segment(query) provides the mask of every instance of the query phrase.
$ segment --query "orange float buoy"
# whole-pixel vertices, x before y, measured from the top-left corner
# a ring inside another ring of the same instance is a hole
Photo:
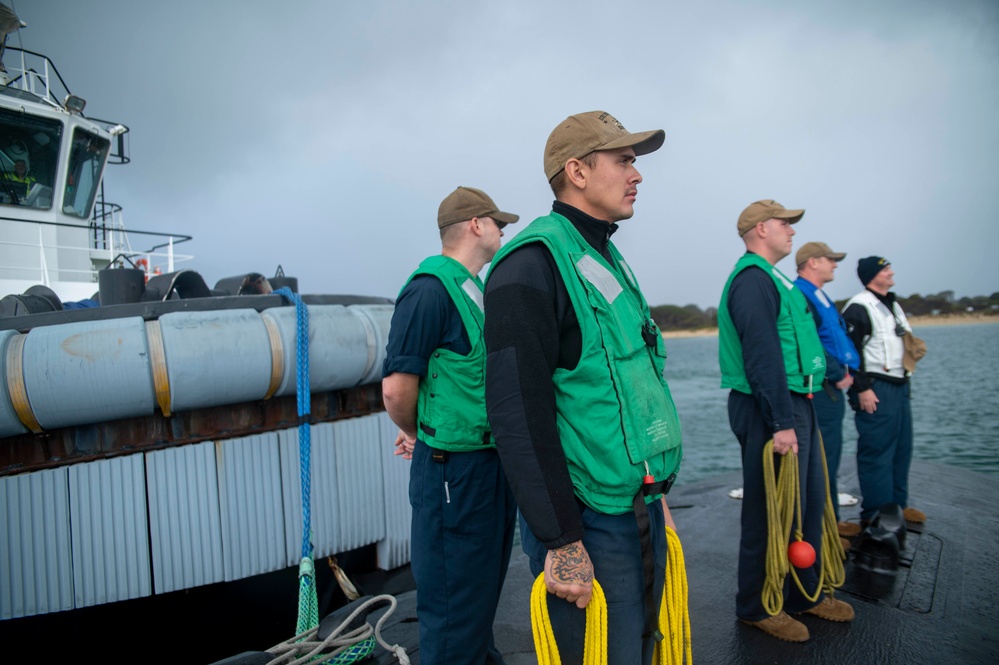
[[[792,543],[788,547],[788,558],[791,564],[800,569],[808,568],[814,564],[816,559],[816,554],[812,545],[807,542],[798,540]]]

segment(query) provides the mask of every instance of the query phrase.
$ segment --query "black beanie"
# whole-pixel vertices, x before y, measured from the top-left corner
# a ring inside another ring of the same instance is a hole
[[[880,272],[891,264],[888,260],[882,257],[873,256],[863,258],[858,261],[857,273],[860,280],[865,287]]]

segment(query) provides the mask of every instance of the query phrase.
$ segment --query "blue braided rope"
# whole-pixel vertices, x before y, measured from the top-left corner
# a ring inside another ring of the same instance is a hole
[[[318,626],[318,606],[312,557],[313,551],[311,540],[311,441],[309,420],[311,401],[311,393],[309,367],[309,317],[308,310],[301,298],[287,286],[273,292],[296,305],[296,344],[297,366],[296,378],[297,410],[299,419],[300,473],[303,524],[302,545],[302,562],[300,566],[300,602],[297,632],[301,633]]]

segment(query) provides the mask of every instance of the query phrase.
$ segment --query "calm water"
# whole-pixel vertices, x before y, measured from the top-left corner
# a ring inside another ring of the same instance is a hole
[[[999,323],[975,324],[915,328],[915,333],[926,341],[929,353],[918,365],[913,381],[914,458],[959,466],[999,477],[999,387],[995,384],[999,373]],[[665,372],[681,418],[684,440],[684,458],[679,482],[686,483],[716,474],[741,469],[738,444],[729,428],[727,412],[727,390],[721,390],[717,358],[718,338],[710,337],[666,339],[668,356]],[[856,455],[856,434],[852,411],[848,408],[844,424],[844,458]]]

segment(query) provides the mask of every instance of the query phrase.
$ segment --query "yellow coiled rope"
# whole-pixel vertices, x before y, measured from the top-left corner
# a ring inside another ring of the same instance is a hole
[[[536,579],[532,589],[531,606],[532,631],[539,665],[562,665],[551,624],[547,606],[547,591],[543,572]],[[599,665],[607,660],[607,634],[606,600],[602,589],[598,582],[594,579],[591,599],[586,609],[585,639],[583,665]]]
[[[838,501],[838,497],[832,497],[830,492],[828,468],[824,448],[824,443],[820,434],[819,439],[819,447],[823,464],[826,499],[823,520],[823,572],[825,579],[823,590],[826,594],[831,594],[834,589],[842,587],[845,581],[845,569],[844,562],[846,558],[846,554],[840,539],[833,501]]]
[[[663,641],[656,645],[653,662],[659,665],[692,665],[692,655],[688,606],[688,591],[682,547],[676,532],[667,526],[666,531],[668,553],[666,573],[662,604],[659,615],[659,630],[665,636]],[[543,572],[536,579],[532,589],[531,604],[531,617],[535,648],[539,665],[560,665],[561,661],[551,625],[547,607],[547,592]],[[591,600],[586,609],[586,624],[583,665],[599,665],[607,662],[607,611],[605,595],[598,582],[594,580]]]
[[[826,498],[823,516],[822,561],[818,585],[812,595],[805,590],[794,568],[790,564],[787,551],[793,522],[797,517],[797,527],[794,534],[797,541],[803,538],[797,454],[790,452],[784,455],[780,471],[775,481],[773,442],[772,438],[764,447],[763,463],[768,525],[766,572],[762,594],[762,603],[766,611],[773,617],[783,609],[783,587],[786,576],[790,572],[799,590],[805,598],[813,602],[818,600],[821,590],[831,594],[833,589],[841,587],[845,580],[844,561],[846,556],[839,538],[828,480],[828,470],[820,436],[818,452],[823,464]]]
[[[661,665],[671,665],[692,664],[692,649],[688,603],[688,589],[683,552],[679,538],[675,531],[666,525],[667,543],[667,563],[663,599],[659,616],[659,630],[664,636],[664,640],[656,644],[652,662]]]

